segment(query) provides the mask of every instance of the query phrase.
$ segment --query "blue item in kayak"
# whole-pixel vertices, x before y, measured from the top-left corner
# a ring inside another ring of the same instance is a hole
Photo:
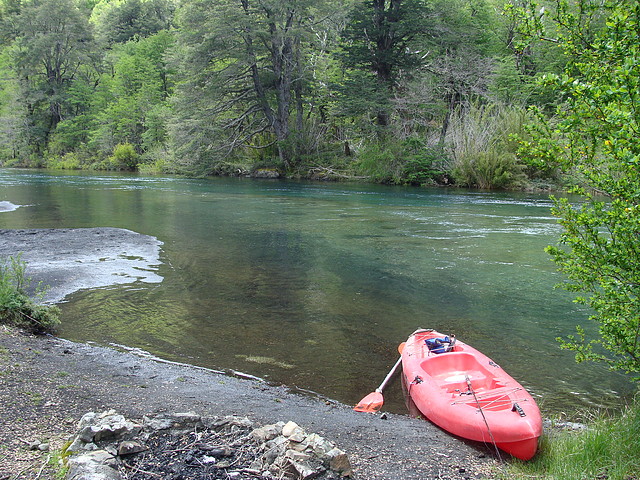
[[[443,338],[434,338],[426,339],[425,342],[430,352],[437,354],[446,353],[449,349],[451,344],[451,340],[448,335]]]

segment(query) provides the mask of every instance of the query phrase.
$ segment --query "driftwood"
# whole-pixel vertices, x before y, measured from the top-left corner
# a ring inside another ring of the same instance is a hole
[[[368,176],[360,176],[350,175],[338,172],[331,166],[327,167],[323,166],[314,166],[309,169],[308,173],[311,178],[320,179],[330,179],[335,178],[351,180],[365,180],[369,178]]]

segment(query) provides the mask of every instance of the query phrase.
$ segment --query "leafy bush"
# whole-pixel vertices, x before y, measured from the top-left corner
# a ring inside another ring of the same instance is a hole
[[[359,173],[368,177],[372,182],[387,183],[393,183],[394,179],[398,178],[399,169],[397,164],[397,160],[390,148],[386,148],[378,144],[371,144],[364,148],[358,155],[358,160],[357,169]]]
[[[144,163],[138,164],[138,170],[142,173],[146,175],[150,175],[166,173],[169,168],[169,164],[167,160],[160,158],[158,158],[149,163]]]
[[[20,255],[0,261],[0,323],[16,326],[33,333],[40,333],[53,332],[59,323],[59,309],[54,306],[47,306],[36,303],[26,292],[30,289],[31,281],[25,274],[26,270],[26,263],[22,261]],[[44,292],[38,285],[36,289],[36,298],[41,296]]]
[[[132,144],[128,143],[123,144],[119,144],[114,147],[113,155],[108,160],[111,167],[118,170],[136,170],[139,160],[139,155]]]
[[[368,145],[358,156],[357,170],[361,174],[367,176],[373,181],[381,183],[422,185],[423,184],[436,183],[436,179],[443,176],[443,172],[440,168],[444,155],[440,152],[425,145],[419,139],[412,138],[401,141],[388,141],[383,145],[376,143]]]
[[[467,154],[457,163],[452,171],[452,174],[457,184],[472,187],[477,187],[482,189],[501,188],[506,188],[513,185],[520,175],[520,167],[517,163],[515,158],[512,154],[506,153],[499,153],[494,150],[484,152],[480,152],[473,156]]]
[[[524,131],[517,134],[520,146],[517,153],[526,168],[526,173],[530,178],[547,179],[557,179],[561,170],[561,159],[565,155],[565,151],[569,146],[567,142],[557,131],[557,119],[553,118],[549,119],[545,117],[542,111],[536,108],[532,108],[529,123],[524,126]]]
[[[437,179],[444,177],[443,171],[436,166],[440,161],[439,157],[428,152],[424,154],[409,156],[406,161],[403,172],[404,183],[415,185],[423,185],[435,183]]]
[[[81,164],[79,156],[77,153],[68,153],[61,156],[51,156],[47,158],[46,163],[47,167],[54,169],[73,170],[81,168]]]
[[[446,149],[453,160],[449,166],[456,183],[464,186],[484,188],[506,188],[514,186],[524,177],[522,168],[515,154],[518,148],[518,143],[514,138],[522,135],[527,117],[526,111],[518,107],[472,106],[468,110],[459,109],[452,117],[446,140]]]

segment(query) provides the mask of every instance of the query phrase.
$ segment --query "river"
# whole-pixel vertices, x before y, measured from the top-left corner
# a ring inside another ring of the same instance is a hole
[[[212,368],[238,370],[275,382],[310,390],[352,405],[376,387],[396,360],[398,344],[420,326],[454,334],[487,354],[532,392],[546,415],[573,415],[586,407],[616,407],[633,392],[628,380],[594,364],[575,365],[572,353],[560,350],[555,338],[573,333],[577,324],[587,324],[588,311],[571,301],[573,296],[553,286],[563,280],[543,248],[557,241],[561,229],[550,213],[551,202],[546,195],[365,185],[228,178],[194,179],[109,173],[63,172],[0,169],[0,200],[21,207],[0,214],[0,228],[118,227],[153,236],[163,242],[159,268],[162,283],[135,283],[77,292],[61,304],[63,320],[60,336],[76,341],[135,346],[164,358]],[[385,395],[387,409],[401,413],[405,408],[397,382]]]

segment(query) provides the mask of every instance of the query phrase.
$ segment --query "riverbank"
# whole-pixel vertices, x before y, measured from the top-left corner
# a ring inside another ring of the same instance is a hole
[[[245,416],[260,424],[294,421],[308,432],[314,432],[335,443],[349,456],[357,478],[372,480],[478,479],[489,478],[496,464],[490,450],[481,445],[464,443],[424,421],[394,414],[379,415],[357,414],[349,406],[311,395],[301,395],[282,386],[272,386],[262,381],[242,379],[191,366],[166,363],[115,349],[75,343],[53,337],[37,337],[3,326],[0,330],[0,446],[0,479],[55,479],[55,469],[46,461],[75,431],[77,422],[87,412],[113,409],[130,419],[140,419],[147,414],[186,412],[191,411],[204,416]],[[29,449],[34,445],[49,444],[48,451]]]
[[[372,480],[422,480],[432,478],[459,479],[488,478],[495,465],[491,450],[482,445],[466,443],[445,433],[427,422],[400,415],[372,415],[355,413],[351,407],[318,396],[296,392],[282,386],[272,386],[258,379],[244,379],[193,366],[164,362],[139,352],[71,342],[53,337],[38,337],[4,326],[0,327],[0,479],[54,479],[56,471],[46,461],[75,432],[77,423],[85,413],[113,409],[130,419],[140,419],[146,414],[192,412],[204,416],[245,416],[260,424],[293,421],[309,432],[314,432],[335,443],[348,454],[357,478]],[[110,229],[0,230],[0,257],[23,252],[32,278],[52,287],[46,299],[53,302],[78,289],[101,286],[108,280],[149,278],[160,282],[153,270],[160,243],[155,239],[126,230]],[[48,450],[31,449],[33,445],[48,445]]]

